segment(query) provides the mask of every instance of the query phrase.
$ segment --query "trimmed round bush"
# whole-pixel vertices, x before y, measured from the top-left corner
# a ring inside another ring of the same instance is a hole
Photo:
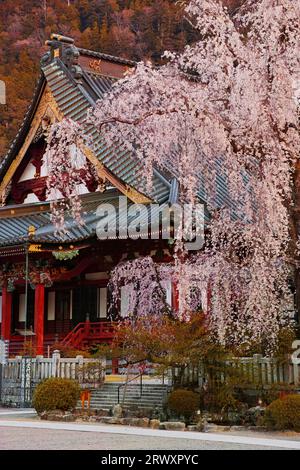
[[[277,430],[292,430],[300,432],[300,395],[291,394],[284,397],[276,400],[271,403],[266,409],[264,420],[265,425],[270,429]]]
[[[178,389],[170,393],[168,400],[168,406],[170,410],[174,412],[179,416],[184,416],[188,421],[192,417],[195,412],[199,409],[199,404],[200,398],[198,394],[192,391],[187,390],[183,389]]]
[[[39,414],[44,411],[58,410],[65,411],[74,409],[80,396],[80,388],[77,382],[69,379],[55,378],[49,378],[37,385],[33,397],[33,406]]]

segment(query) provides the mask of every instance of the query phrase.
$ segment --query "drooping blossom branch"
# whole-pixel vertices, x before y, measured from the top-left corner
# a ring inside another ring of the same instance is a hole
[[[212,330],[222,344],[267,342],[271,351],[281,327],[290,324],[287,305],[290,298],[288,283],[295,268],[288,260],[298,260],[295,248],[297,240],[291,238],[291,220],[293,200],[293,171],[300,154],[299,115],[300,80],[300,2],[281,0],[246,0],[232,18],[218,0],[190,0],[185,2],[187,18],[199,32],[201,38],[179,54],[165,53],[166,64],[158,68],[148,63],[138,63],[135,71],[114,85],[112,90],[89,114],[88,123],[97,127],[111,147],[115,141],[121,142],[136,156],[138,177],[143,192],[150,192],[153,181],[153,169],[160,169],[170,179],[176,176],[179,182],[181,202],[194,202],[198,196],[206,200],[211,216],[205,249],[190,256],[182,256],[181,240],[179,240],[173,270],[181,296],[180,309],[184,312],[191,288],[206,288],[210,297],[209,313]],[[146,271],[137,266],[136,273],[142,284],[140,306],[151,313],[159,308],[156,300],[151,304],[152,281],[141,278]],[[132,270],[121,266],[121,273],[112,276],[116,283],[127,276],[128,284],[132,278]]]
[[[110,315],[113,316],[114,312],[119,312],[120,292],[123,286],[128,289],[128,315],[131,319],[151,316],[155,316],[158,320],[162,315],[172,315],[170,304],[167,303],[166,293],[163,284],[166,280],[172,281],[172,267],[162,266],[157,265],[150,256],[130,261],[121,263],[112,271],[109,284],[112,300],[110,307]]]
[[[71,120],[64,120],[53,125],[47,137],[46,163],[48,172],[47,185],[47,197],[51,202],[51,208],[52,214],[51,219],[56,228],[57,232],[63,235],[67,232],[67,227],[65,222],[65,218],[67,214],[71,215],[78,225],[83,225],[82,212],[82,206],[80,196],[80,189],[87,179],[97,176],[91,173],[92,171],[83,152],[84,145],[86,145],[86,140],[78,123]]]
[[[163,110],[154,110],[145,114],[138,118],[134,120],[126,119],[119,117],[112,117],[100,123],[99,128],[100,131],[106,126],[110,124],[118,123],[137,126],[143,122],[147,119],[153,117],[153,115],[156,115],[161,116],[167,113],[174,113],[178,112],[178,110],[174,108],[175,109],[167,111]]]
[[[134,74],[130,74],[114,86],[113,91],[91,112],[90,121],[104,131],[108,144],[118,137],[141,163],[141,172],[146,189],[151,187],[154,167],[179,178],[182,201],[194,201],[198,191],[206,198],[212,216],[206,247],[203,252],[174,262],[183,297],[188,294],[187,286],[197,286],[205,284],[210,292],[211,304],[209,309],[212,326],[221,342],[230,343],[268,340],[271,349],[275,342],[279,329],[290,322],[286,306],[291,296],[288,286],[294,267],[286,262],[297,258],[290,238],[293,170],[300,151],[299,128],[299,91],[300,1],[288,2],[281,0],[248,1],[231,17],[217,0],[191,0],[186,3],[186,13],[189,20],[201,34],[201,40],[185,49],[181,54],[165,54],[169,63],[159,68],[144,63],[138,64]]]

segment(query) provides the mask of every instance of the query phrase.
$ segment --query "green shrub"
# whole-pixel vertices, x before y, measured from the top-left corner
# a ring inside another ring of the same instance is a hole
[[[57,410],[65,411],[74,409],[80,396],[80,388],[77,382],[69,379],[55,378],[49,378],[42,382],[36,387],[33,398],[33,406],[39,414],[44,411]]]
[[[195,393],[195,392],[183,389],[177,389],[171,393],[168,399],[168,405],[169,409],[177,414],[177,415],[182,416],[188,421],[199,408],[199,394]]]
[[[300,395],[289,395],[276,400],[269,405],[266,410],[264,418],[264,423],[269,429],[278,430],[294,430],[300,432]]]

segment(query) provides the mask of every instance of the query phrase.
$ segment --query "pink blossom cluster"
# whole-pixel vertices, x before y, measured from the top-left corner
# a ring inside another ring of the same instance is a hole
[[[56,228],[56,232],[63,235],[67,232],[66,216],[71,215],[78,225],[83,225],[82,212],[82,206],[80,196],[80,185],[84,184],[85,180],[82,176],[90,173],[90,168],[84,155],[83,150],[86,138],[82,134],[82,130],[78,123],[71,120],[64,120],[53,125],[47,138],[48,144],[46,152],[46,161],[48,174],[47,183],[47,197],[51,202],[51,219]]]
[[[147,317],[150,315],[159,317],[164,314],[171,314],[170,305],[168,305],[166,297],[166,292],[162,284],[163,281],[172,279],[173,270],[172,266],[166,265],[157,265],[150,256],[149,256],[121,263],[112,271],[109,286],[112,297],[111,311],[119,311],[120,291],[123,286],[127,286],[128,290],[128,298],[129,302],[128,309],[129,316]]]

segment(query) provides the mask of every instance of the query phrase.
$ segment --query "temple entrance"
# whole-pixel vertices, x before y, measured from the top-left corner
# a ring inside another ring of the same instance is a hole
[[[55,299],[55,333],[64,334],[68,333],[72,328],[72,290],[59,290],[56,292]]]
[[[95,286],[80,286],[79,288],[74,290],[73,301],[73,325],[74,327],[79,323],[89,320],[92,322],[98,321],[97,294],[98,288]]]
[[[15,290],[12,295],[12,334],[20,334],[24,330],[26,325],[26,330],[34,330],[34,303],[35,293],[33,289],[29,287],[28,289],[27,308],[27,315],[26,315],[25,294],[25,290]],[[27,319],[25,321],[25,314]]]

